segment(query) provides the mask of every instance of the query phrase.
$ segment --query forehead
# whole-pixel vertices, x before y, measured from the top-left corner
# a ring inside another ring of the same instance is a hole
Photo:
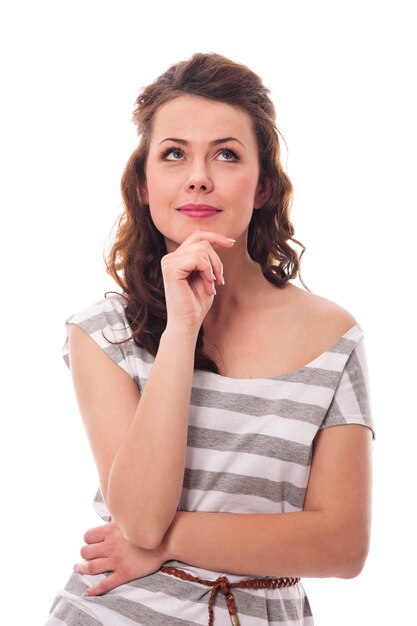
[[[256,142],[250,115],[239,107],[197,96],[185,95],[176,97],[160,106],[155,115],[152,126],[151,138],[158,141],[170,136],[180,137],[185,139],[208,140],[222,136],[236,136],[244,142]]]

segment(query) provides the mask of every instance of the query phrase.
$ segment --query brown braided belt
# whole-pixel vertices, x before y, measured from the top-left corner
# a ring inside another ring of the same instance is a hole
[[[208,626],[213,626],[214,622],[214,618],[213,605],[216,593],[219,589],[224,594],[231,619],[232,626],[240,626],[235,600],[230,588],[234,587],[243,588],[268,588],[273,589],[294,586],[299,582],[300,578],[295,578],[285,577],[281,578],[247,579],[236,582],[231,582],[224,576],[218,578],[214,581],[210,580],[206,580],[193,576],[182,570],[171,566],[161,566],[160,571],[173,575],[184,580],[197,582],[213,587],[210,597],[208,608],[209,617]]]

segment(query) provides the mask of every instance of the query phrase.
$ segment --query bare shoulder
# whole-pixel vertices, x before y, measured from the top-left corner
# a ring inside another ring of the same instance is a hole
[[[315,338],[315,341],[323,348],[329,347],[358,323],[355,317],[347,310],[337,303],[321,296],[309,292],[296,286],[291,284],[288,292],[289,306],[299,321],[301,326],[307,331],[309,336]]]
[[[347,310],[336,302],[315,294],[306,291],[296,286],[300,302],[303,306],[307,306],[308,310],[312,315],[317,323],[329,328],[330,332],[346,332],[357,323],[356,318]]]

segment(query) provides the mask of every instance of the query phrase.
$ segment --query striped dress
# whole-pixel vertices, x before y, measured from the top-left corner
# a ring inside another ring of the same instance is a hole
[[[194,371],[190,403],[187,448],[183,486],[178,510],[258,514],[284,513],[303,510],[311,460],[313,440],[319,429],[346,424],[361,424],[373,430],[369,398],[369,388],[363,330],[356,324],[328,349],[303,367],[283,375],[267,378],[237,379],[198,369]],[[208,624],[208,603],[212,587],[182,580],[160,570],[119,587],[101,596],[82,598],[82,592],[102,579],[106,574],[88,575],[72,573],[65,587],[57,595],[51,607],[47,626],[195,626]],[[106,338],[116,341],[129,337],[131,333],[124,311],[125,301],[121,295],[113,295],[102,299],[65,320],[66,324],[77,323],[136,383],[140,391],[144,389],[155,358],[132,340],[117,346],[111,345]],[[241,626],[313,626],[313,619],[310,605],[301,581],[296,586],[279,589],[232,589]],[[165,562],[200,578],[212,580],[224,575],[232,582],[255,577],[208,570],[175,560]],[[217,592],[214,604],[214,626],[231,626],[224,594]],[[105,522],[112,520],[99,490],[92,505]],[[63,357],[69,368],[67,338],[63,347]]]

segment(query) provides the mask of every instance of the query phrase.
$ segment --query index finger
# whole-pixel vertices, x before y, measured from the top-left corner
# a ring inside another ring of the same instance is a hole
[[[237,240],[227,237],[227,236],[217,232],[200,229],[196,229],[196,230],[192,232],[186,240],[186,241],[191,239],[199,241],[204,240],[208,241],[213,244],[221,244],[219,245],[228,244],[234,244]]]

